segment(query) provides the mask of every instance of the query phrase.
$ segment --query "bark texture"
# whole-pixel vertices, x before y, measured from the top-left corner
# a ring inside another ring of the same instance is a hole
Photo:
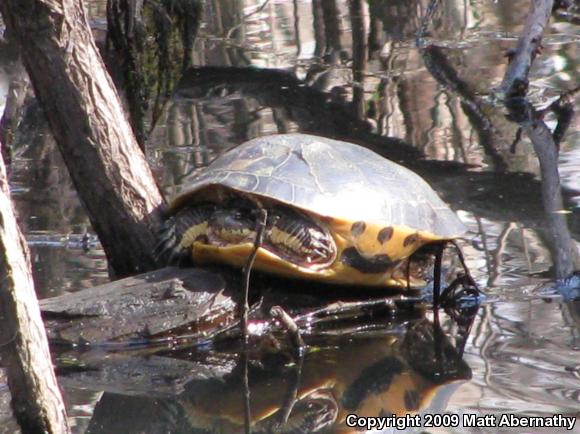
[[[135,139],[111,80],[98,53],[90,30],[82,1],[66,0],[1,0],[0,6],[7,28],[14,39],[20,43],[23,60],[38,98],[44,109],[54,135],[77,190],[107,255],[113,275],[120,276],[153,269],[156,264],[152,253],[156,240],[156,232],[160,224],[163,200],[146,160]]]
[[[65,409],[52,366],[47,339],[34,289],[27,245],[17,225],[11,203],[3,159],[0,156],[0,349],[3,364],[6,368],[8,376],[8,383],[12,398],[12,405],[15,416],[24,433],[30,434],[39,433],[64,434],[69,432]]]
[[[522,129],[530,137],[540,164],[542,183],[542,198],[546,214],[547,227],[546,228],[549,235],[553,257],[555,277],[559,279],[568,277],[575,271],[580,269],[580,253],[568,227],[566,216],[563,212],[565,208],[562,197],[560,179],[558,171],[558,149],[546,124],[541,120],[534,120],[532,114],[527,121],[522,123]]]
[[[8,91],[4,112],[0,119],[0,141],[3,145],[2,150],[2,155],[9,171],[10,167],[12,154],[11,149],[13,139],[18,123],[29,87],[28,77],[21,62],[18,61],[13,74]]]
[[[131,123],[139,144],[143,147],[153,127],[163,112],[163,108],[171,96],[175,84],[185,69],[193,65],[193,45],[200,24],[202,0],[168,0],[152,2],[140,0],[107,0],[107,41],[108,53],[121,68],[123,78],[112,76],[117,80],[117,87],[124,90]]]
[[[518,41],[517,47],[514,53],[510,57],[510,62],[499,90],[498,94],[507,97],[523,96],[527,93],[528,85],[528,74],[532,64],[536,56],[540,51],[543,32],[548,23],[552,10],[553,4],[553,0],[530,0],[530,11],[527,17],[524,29]]]

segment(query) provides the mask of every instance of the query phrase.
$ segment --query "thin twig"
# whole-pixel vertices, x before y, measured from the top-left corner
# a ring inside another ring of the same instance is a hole
[[[435,255],[434,273],[433,288],[433,304],[436,309],[439,305],[439,301],[441,290],[441,269],[443,252],[444,246],[437,248]]]
[[[258,250],[262,244],[268,214],[266,210],[261,208],[256,223],[256,236],[254,242],[253,249],[248,259],[243,271],[244,277],[244,299],[242,305],[242,333],[243,347],[242,360],[244,371],[243,375],[244,391],[244,425],[246,434],[251,434],[251,414],[250,399],[249,376],[248,343],[249,339],[248,328],[249,298],[249,291],[251,271],[253,267],[257,254]]]
[[[249,307],[249,290],[251,273],[257,254],[258,250],[261,246],[263,242],[263,238],[267,220],[268,212],[264,209],[260,209],[256,224],[256,235],[252,251],[243,269],[244,279],[244,298],[242,306],[242,325],[243,339],[246,343],[248,339],[248,330],[247,326]]]
[[[242,354],[243,376],[244,400],[244,422],[245,434],[251,434],[251,407],[250,402],[251,394],[250,396],[249,377],[249,354],[247,342],[244,340],[243,350]]]
[[[297,350],[298,354],[302,354],[305,345],[300,333],[299,327],[289,314],[280,306],[273,306],[270,310],[271,316],[280,321],[286,330],[289,332],[296,350]]]
[[[289,386],[288,393],[281,408],[280,416],[276,428],[276,432],[279,432],[283,426],[287,423],[296,403],[298,400],[298,393],[300,385],[302,373],[302,369],[304,360],[304,352],[302,352],[298,355],[295,370],[295,375]]]

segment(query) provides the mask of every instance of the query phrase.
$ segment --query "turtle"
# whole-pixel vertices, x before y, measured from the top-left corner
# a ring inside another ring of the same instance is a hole
[[[265,210],[267,214],[262,242],[256,252],[255,269],[284,276],[341,284],[409,288],[409,278],[404,273],[410,256],[426,246],[441,246],[461,235],[466,228],[456,214],[440,198],[424,179],[410,170],[360,145],[312,135],[294,133],[273,135],[253,139],[223,154],[202,170],[169,204],[169,216],[163,228],[156,254],[175,263],[180,258],[190,258],[195,263],[220,263],[243,268],[253,250],[257,232],[258,210]]]

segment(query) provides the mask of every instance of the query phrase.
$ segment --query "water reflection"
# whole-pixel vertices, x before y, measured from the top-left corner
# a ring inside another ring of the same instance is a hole
[[[474,381],[464,384],[450,399],[449,411],[474,414],[509,411],[525,414],[577,413],[580,403],[574,392],[580,385],[576,368],[578,324],[570,312],[577,312],[576,301],[563,302],[552,291],[547,298],[538,299],[551,276],[552,260],[538,178],[539,168],[530,140],[524,136],[514,148],[518,126],[507,119],[504,112],[493,105],[488,96],[492,87],[499,85],[505,66],[503,55],[516,39],[528,6],[526,2],[465,3],[447,2],[434,21],[433,47],[425,54],[414,48],[414,37],[425,2],[372,2],[363,5],[363,20],[353,32],[363,32],[368,39],[366,63],[355,63],[356,33],[348,38],[349,14],[347,2],[327,2],[332,5],[323,10],[320,2],[312,2],[312,9],[298,1],[297,31],[287,26],[285,35],[275,26],[280,20],[260,22],[265,49],[252,45],[252,31],[237,48],[246,55],[242,62],[223,57],[203,64],[214,65],[212,70],[198,68],[195,79],[183,81],[178,104],[181,110],[193,104],[196,108],[195,122],[171,123],[173,130],[198,125],[191,142],[180,142],[178,146],[209,150],[210,158],[235,144],[257,136],[279,132],[312,132],[363,143],[423,174],[459,212],[471,229],[464,246],[468,260],[481,286],[489,288],[489,303],[474,324],[474,336],[466,346],[466,359],[476,373]],[[577,55],[578,40],[568,22],[556,22],[544,38],[545,50],[531,74],[531,99],[537,104],[545,105],[578,82]],[[560,147],[567,163],[562,169],[564,202],[573,236],[578,237],[577,189],[574,172],[578,125],[574,120]],[[194,176],[200,160],[183,153],[178,156],[165,143],[163,130],[156,130],[150,143],[155,160],[170,154],[182,160],[184,178]],[[281,68],[285,71],[240,69],[226,73],[215,66],[249,66]],[[163,184],[172,195],[179,190],[179,183],[164,177]],[[254,16],[252,22],[238,21],[238,29],[252,30],[259,20]],[[294,12],[276,8],[263,16],[285,16]],[[210,25],[197,41],[203,46],[213,31]],[[418,159],[420,153],[435,161],[461,163],[453,165]],[[304,47],[315,46],[313,56],[306,57]],[[443,83],[437,71],[452,79]],[[439,70],[430,67],[436,60]],[[336,28],[344,29],[337,38]],[[221,44],[213,39],[214,48]],[[406,146],[398,138],[414,146]],[[364,74],[355,76],[364,67]]]
[[[526,301],[512,301],[508,303],[495,303],[485,308],[483,314],[474,325],[473,347],[467,351],[466,360],[474,370],[481,371],[482,375],[475,379],[469,388],[471,399],[476,399],[477,407],[471,409],[483,414],[508,408],[513,411],[531,414],[570,413],[576,415],[580,402],[578,394],[580,383],[578,376],[577,346],[580,327],[577,316],[578,302],[559,303],[555,300],[530,298]],[[458,408],[464,407],[457,401]],[[461,392],[456,398],[461,400]]]
[[[514,148],[518,127],[489,98],[490,89],[498,85],[505,69],[504,50],[513,46],[528,8],[529,1],[463,2],[445,1],[433,21],[428,54],[416,49],[414,40],[427,0],[355,2],[361,9],[357,22],[350,19],[349,1],[207,1],[192,58],[197,72],[182,81],[180,96],[169,102],[148,143],[149,155],[165,191],[172,197],[189,177],[222,152],[248,139],[278,132],[311,132],[360,142],[420,172],[458,212],[470,229],[462,246],[479,285],[487,288],[488,302],[475,320],[471,337],[466,343],[464,360],[473,372],[473,380],[462,383],[448,398],[442,397],[451,385],[431,381],[401,354],[402,343],[385,344],[386,337],[375,338],[381,344],[366,350],[362,342],[335,341],[344,346],[374,354],[399,360],[419,396],[434,389],[434,402],[454,413],[485,414],[512,411],[523,415],[580,414],[580,369],[578,363],[580,331],[578,301],[573,300],[579,284],[572,283],[564,301],[551,283],[553,262],[538,181],[539,169],[531,141],[524,136]],[[40,143],[45,136],[41,128],[24,137],[16,151],[13,184],[22,224],[27,231],[82,235],[89,228],[60,161],[50,146]],[[579,83],[577,28],[569,21],[555,16],[544,38],[544,49],[531,73],[531,100],[542,107]],[[109,396],[96,408],[93,429],[105,433],[123,413],[135,415],[119,433],[141,426],[145,432],[155,432],[157,408],[169,408],[163,416],[193,430],[187,411],[206,421],[239,422],[239,414],[218,416],[192,398],[183,401],[151,394],[155,399],[141,397],[125,405],[125,398]],[[99,283],[106,272],[104,260],[79,251],[37,246],[36,282],[41,292]],[[578,171],[579,158],[578,120],[575,116],[562,142],[560,155],[564,208],[574,240],[580,235]],[[190,371],[215,379],[204,386],[216,402],[226,393],[220,384],[223,378],[232,388],[227,393],[234,397],[236,356],[217,355],[213,363],[185,360]],[[277,359],[266,365],[252,367],[252,385],[266,394],[267,367],[289,379],[296,363]],[[96,400],[71,389],[73,416],[86,420]],[[329,364],[341,352],[322,345],[319,353],[308,354],[303,369],[315,376],[316,369],[307,367],[308,358]],[[340,413],[324,394],[312,406]],[[265,426],[277,407],[255,408]],[[298,405],[295,426],[305,423],[308,408]],[[317,388],[315,380],[299,392],[304,399]],[[339,378],[335,368],[318,378]],[[288,384],[276,377],[271,384],[283,389]],[[25,121],[27,125],[38,126],[38,114]],[[546,124],[555,126],[553,114],[546,114]],[[91,9],[102,14],[102,0]],[[355,366],[354,354],[343,354]]]
[[[345,423],[349,413],[361,416],[422,415],[426,413],[443,413],[450,396],[457,387],[471,377],[471,370],[461,358],[462,344],[467,336],[446,337],[439,325],[425,318],[417,318],[349,336],[308,338],[309,349],[301,358],[279,351],[266,351],[262,342],[262,351],[253,350],[250,354],[249,381],[253,433],[269,433],[358,432]],[[239,352],[225,349],[206,352],[187,350],[164,352],[144,360],[116,355],[103,360],[90,353],[74,355],[82,370],[73,369],[61,379],[66,384],[106,391],[97,405],[87,433],[183,432],[230,433],[244,432],[243,386]],[[423,428],[417,427],[401,432],[420,432]],[[131,382],[125,377],[131,372]]]

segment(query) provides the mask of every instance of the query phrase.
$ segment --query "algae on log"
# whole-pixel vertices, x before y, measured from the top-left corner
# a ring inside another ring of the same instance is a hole
[[[120,100],[95,45],[82,3],[69,0],[1,0],[0,9],[10,35],[20,44],[22,57],[36,94],[44,110],[52,131],[77,190],[106,253],[112,273],[118,277],[156,268],[155,260],[152,253],[156,242],[156,234],[162,218],[163,200],[144,155],[136,141],[122,108]]]
[[[163,108],[171,96],[175,84],[185,69],[193,64],[193,45],[200,23],[203,2],[199,0],[167,0],[156,2],[145,2],[138,0],[107,0],[107,57],[120,66],[122,78],[114,75],[117,85],[125,92],[130,120],[138,142],[143,147],[153,127],[163,112]]]
[[[6,368],[9,388],[12,396],[12,407],[16,418],[23,432],[30,433],[39,433],[62,434],[69,432],[65,408],[53,369],[47,340],[34,288],[27,245],[18,227],[11,203],[8,184],[3,160],[0,153],[0,283],[0,350],[3,364]]]

